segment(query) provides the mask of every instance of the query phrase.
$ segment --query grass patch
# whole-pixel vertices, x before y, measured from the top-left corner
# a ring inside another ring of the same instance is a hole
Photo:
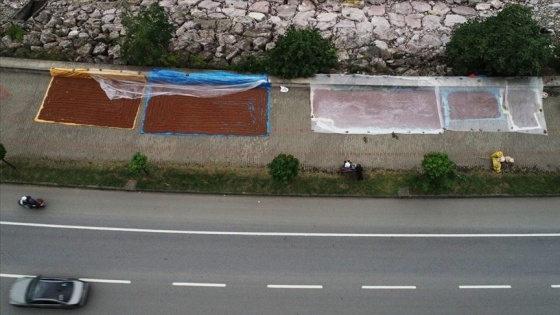
[[[21,25],[13,24],[6,29],[5,34],[6,35],[7,35],[13,40],[18,42],[22,42],[23,39],[26,32]]]
[[[35,160],[22,159],[10,157],[10,163],[16,166],[18,170],[13,170],[3,163],[0,166],[0,181],[9,181],[31,183],[66,185],[73,186],[92,186],[115,187],[123,187],[130,177],[128,172],[126,163],[97,163],[91,162],[69,161]]]
[[[152,163],[148,165],[149,177],[144,174],[135,174],[129,171],[127,162],[101,162],[38,160],[10,157],[9,162],[16,166],[17,170],[12,169],[4,163],[0,163],[0,182],[13,182],[63,185],[85,187],[100,187],[122,189],[129,180],[136,180],[136,190],[148,190],[182,192],[219,193],[275,195],[305,195],[324,196],[333,195],[356,196],[397,196],[399,187],[409,187],[412,196],[441,195],[467,196],[472,195],[551,195],[560,194],[560,172],[538,172],[534,170],[524,170],[513,173],[497,174],[489,170],[467,170],[457,171],[449,180],[449,189],[427,189],[426,180],[423,174],[413,171],[365,170],[365,179],[361,181],[332,172],[318,170],[310,171],[302,171],[290,184],[284,184],[273,181],[266,168],[254,168],[213,165],[206,166],[164,163]]]

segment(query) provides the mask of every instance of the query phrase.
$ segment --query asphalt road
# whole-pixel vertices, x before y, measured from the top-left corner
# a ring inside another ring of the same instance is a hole
[[[8,306],[7,292],[15,274],[81,277],[94,281],[90,300],[85,308],[75,311],[82,314],[441,314],[558,314],[560,302],[560,198],[416,200],[336,198],[275,198],[263,197],[137,193],[0,185],[0,260],[0,314],[26,314],[32,311]],[[19,208],[15,201],[23,194],[46,198],[47,208],[37,211]]]

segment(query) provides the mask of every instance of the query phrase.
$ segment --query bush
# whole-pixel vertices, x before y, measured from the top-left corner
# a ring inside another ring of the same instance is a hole
[[[293,25],[288,28],[286,33],[279,37],[274,48],[268,52],[268,63],[269,73],[284,78],[309,77],[321,72],[326,72],[332,68],[338,68],[338,60],[336,54],[336,50],[329,40],[323,38],[319,33],[317,29],[310,28],[304,29],[296,29]]]
[[[139,173],[143,171],[146,175],[148,175],[147,168],[147,156],[140,153],[141,152],[136,152],[133,156],[129,164],[129,170],[134,173]]]
[[[150,6],[141,8],[137,16],[133,15],[129,8],[124,9],[122,20],[122,24],[126,31],[126,36],[121,48],[121,54],[126,61],[131,64],[143,66],[154,66],[164,64],[165,59],[168,52],[168,46],[176,28],[168,21],[168,16],[163,7],[159,6],[157,2],[153,2]]]
[[[452,67],[455,75],[468,75],[472,73],[481,73],[491,76],[538,76],[543,70],[552,54],[551,41],[550,35],[541,33],[540,27],[532,18],[530,9],[521,5],[515,4],[507,6],[496,16],[481,20],[473,20],[461,25],[453,31],[451,39],[446,48],[445,55],[448,65]]]
[[[299,160],[292,155],[280,154],[272,160],[272,162],[268,164],[269,173],[273,180],[286,184],[292,180],[298,175],[299,167]]]
[[[429,180],[432,185],[440,188],[445,186],[447,179],[452,172],[452,170],[455,165],[455,163],[450,159],[446,153],[437,152],[433,152],[425,155],[422,161],[421,165]]]
[[[5,34],[9,36],[12,40],[20,42],[22,41],[24,36],[26,33],[22,26],[15,24],[13,24],[7,28]]]

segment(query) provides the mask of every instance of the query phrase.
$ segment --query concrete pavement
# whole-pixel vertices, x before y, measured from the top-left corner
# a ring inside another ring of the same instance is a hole
[[[407,169],[418,168],[424,154],[434,151],[446,152],[460,166],[490,168],[490,162],[478,157],[487,156],[498,149],[515,158],[519,166],[531,167],[535,166],[545,171],[560,171],[560,78],[546,78],[545,91],[551,91],[550,96],[543,101],[549,136],[514,133],[450,132],[440,135],[399,135],[398,140],[389,135],[346,135],[313,133],[311,129],[309,87],[304,80],[283,80],[272,78],[270,137],[190,136],[168,136],[139,134],[139,116],[134,130],[128,130],[44,123],[38,123],[33,120],[38,111],[50,81],[49,67],[79,68],[98,67],[108,69],[149,70],[144,68],[109,65],[98,65],[9,58],[1,57],[0,62],[0,84],[7,96],[0,98],[0,142],[4,144],[10,156],[16,156],[95,161],[100,160],[128,161],[134,152],[139,151],[147,155],[150,161],[205,164],[210,163],[239,166],[264,166],[280,153],[292,154],[299,159],[305,169],[317,168],[334,169],[347,158],[360,163],[367,169]],[[289,93],[280,93],[279,84],[290,87]]]

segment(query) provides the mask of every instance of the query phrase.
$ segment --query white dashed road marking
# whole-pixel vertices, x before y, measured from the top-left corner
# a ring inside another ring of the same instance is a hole
[[[0,273],[0,277],[13,278],[31,277],[35,277],[36,276],[30,275],[13,274],[8,274]]]
[[[362,286],[362,289],[386,290],[399,289],[416,289],[416,286]]]
[[[79,280],[85,281],[87,282],[106,283],[125,284],[129,284],[132,282],[129,280],[120,280],[102,279],[83,278],[79,278]]]
[[[509,285],[460,285],[459,288],[462,289],[509,289],[512,287]]]
[[[266,288],[285,289],[323,289],[323,285],[294,285],[270,284]],[[381,285],[377,286],[372,286],[365,285],[360,287],[363,289],[376,290],[414,290],[418,288],[415,286],[385,286]],[[185,282],[173,282],[172,286],[182,286],[205,287],[226,287],[226,284],[218,283],[207,283]],[[511,285],[459,285],[459,289],[512,289]],[[97,279],[94,278],[79,278],[80,281],[103,283],[126,284],[131,284],[130,280]],[[37,277],[33,275],[13,274],[0,273],[0,277],[9,278]],[[560,284],[553,284],[550,288],[560,288]]]
[[[202,283],[184,282],[173,282],[172,285],[175,286],[186,286],[205,287],[226,287],[226,284],[212,283]]]
[[[288,289],[321,289],[324,287],[321,285],[282,285],[274,284],[270,284],[266,286],[268,287],[266,288]]]

